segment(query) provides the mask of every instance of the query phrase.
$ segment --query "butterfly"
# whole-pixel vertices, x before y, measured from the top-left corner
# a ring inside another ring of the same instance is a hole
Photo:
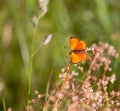
[[[70,51],[71,58],[70,59],[71,63],[75,64],[81,61],[85,61],[87,58],[86,49],[86,45],[85,41],[81,40],[80,40],[76,37],[70,37],[70,43],[71,53]]]

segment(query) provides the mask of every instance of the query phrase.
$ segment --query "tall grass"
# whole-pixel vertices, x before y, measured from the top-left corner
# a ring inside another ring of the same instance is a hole
[[[30,59],[30,63],[29,76],[28,91],[28,111],[30,110],[29,107],[29,102],[31,91],[31,83],[32,79],[33,67],[33,59],[35,55],[37,52],[38,51],[40,50],[34,51],[34,40],[35,42],[34,38],[35,39],[38,28],[38,27],[40,20],[41,17],[44,16],[44,15],[47,11],[47,7],[49,0],[47,0],[43,1],[39,0],[39,4],[40,12],[39,16],[37,18],[34,14],[35,19],[32,19],[32,21],[35,26],[34,33],[32,39],[31,46]],[[36,22],[35,20],[36,18]]]

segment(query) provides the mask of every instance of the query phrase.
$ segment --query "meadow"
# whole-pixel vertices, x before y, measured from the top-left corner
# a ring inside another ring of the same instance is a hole
[[[120,1],[118,0],[77,0],[79,1],[71,0],[5,0],[0,2],[0,110],[3,111],[68,111],[120,111],[120,69],[119,71],[120,63],[120,5],[119,7]],[[71,59],[70,50],[71,52],[70,43],[70,37],[76,37],[80,40],[84,40],[86,44],[86,49],[87,59],[76,64],[70,64]]]

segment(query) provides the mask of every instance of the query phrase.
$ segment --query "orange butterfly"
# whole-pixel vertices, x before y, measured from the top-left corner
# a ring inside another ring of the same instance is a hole
[[[82,40],[80,40],[76,37],[71,37],[70,40],[71,53],[70,51],[71,59],[71,63],[75,64],[81,61],[85,61],[87,59],[86,48],[86,43]]]

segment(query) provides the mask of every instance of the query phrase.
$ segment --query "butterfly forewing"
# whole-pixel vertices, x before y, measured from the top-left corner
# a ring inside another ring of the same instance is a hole
[[[74,50],[85,50],[86,48],[86,43],[82,40],[80,40],[76,46]]]
[[[76,37],[71,37],[70,40],[70,44],[71,50],[74,50],[76,47],[79,41],[80,40]]]

